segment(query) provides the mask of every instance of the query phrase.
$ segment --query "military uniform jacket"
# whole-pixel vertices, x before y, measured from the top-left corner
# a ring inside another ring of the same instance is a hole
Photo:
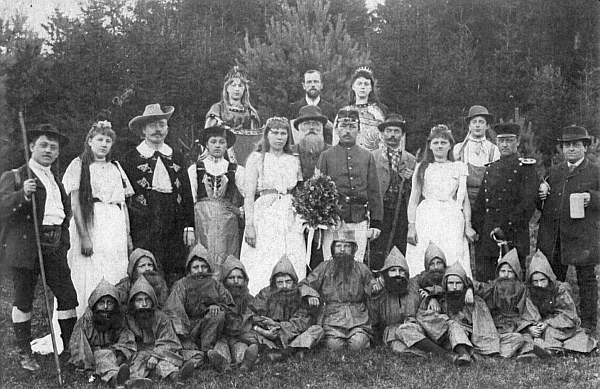
[[[13,171],[6,171],[0,178],[0,221],[7,224],[3,231],[3,235],[0,239],[5,245],[5,253],[8,266],[29,269],[33,269],[38,260],[37,249],[33,219],[33,209],[31,201],[27,201],[24,196],[23,183],[27,178],[27,165],[23,165],[17,171],[20,176],[20,182],[17,188]],[[68,227],[71,215],[71,203],[60,180],[54,176],[60,190],[65,217],[61,225],[62,232],[61,239],[61,245],[65,255],[70,247],[70,240]],[[37,189],[35,195],[37,215],[40,227],[44,217],[46,197],[46,190],[38,178]],[[38,177],[32,171],[32,178]]]
[[[560,234],[562,264],[578,266],[599,264],[600,256],[600,167],[586,159],[570,173],[566,162],[551,167],[548,171],[549,176],[547,181],[551,189],[544,203],[538,202],[538,206],[542,211],[540,220],[537,246],[548,258],[552,258],[559,232]],[[590,203],[585,209],[585,217],[581,219],[571,219],[570,214],[570,194],[584,192],[590,193]]]
[[[521,162],[516,154],[491,163],[486,170],[483,182],[479,190],[472,212],[472,219],[473,227],[480,237],[479,243],[483,251],[491,254],[498,252],[498,245],[488,236],[494,228],[499,227],[505,233],[511,247],[520,246],[529,247],[529,222],[535,210],[536,199],[538,195],[539,180],[533,164],[525,164]]]
[[[341,218],[348,223],[358,223],[366,220],[365,208],[369,210],[373,228],[383,220],[383,202],[374,157],[368,150],[356,145],[349,147],[338,144],[322,153],[317,166],[322,173],[330,177],[336,184],[342,208]],[[364,207],[368,202],[368,208]]]

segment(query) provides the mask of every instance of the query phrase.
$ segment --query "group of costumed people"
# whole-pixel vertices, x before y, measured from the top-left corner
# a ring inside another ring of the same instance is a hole
[[[564,128],[558,141],[566,161],[550,168],[544,178],[537,177],[534,160],[518,157],[521,127],[514,123],[498,123],[483,105],[472,106],[465,120],[469,130],[464,142],[456,144],[450,128],[441,124],[431,128],[422,157],[405,151],[407,122],[378,101],[374,75],[369,68],[358,68],[352,78],[349,104],[338,111],[321,97],[322,73],[312,69],[303,75],[304,98],[291,104],[287,117],[270,117],[263,126],[250,101],[248,81],[237,66],[227,76],[221,101],[212,106],[198,135],[199,153],[195,163],[187,167],[183,155],[165,143],[174,107],[152,104],[129,122],[129,129],[144,140],[116,161],[111,153],[116,137],[110,121],[96,121],[87,135],[82,154],[70,163],[61,181],[49,170],[68,138],[54,126],[46,123],[27,133],[31,158],[25,166],[4,173],[0,179],[0,219],[13,228],[2,230],[3,251],[13,275],[15,294],[12,317],[22,368],[32,371],[41,369],[32,352],[49,352],[49,337],[31,341],[31,312],[39,269],[32,212],[35,198],[47,284],[55,295],[54,326],[63,355],[74,366],[115,386],[144,387],[156,379],[183,381],[206,363],[223,373],[234,367],[250,371],[259,357],[272,361],[304,357],[319,343],[330,349],[362,349],[381,342],[397,353],[436,354],[461,367],[488,355],[529,360],[570,352],[589,353],[595,350],[598,290],[594,270],[600,256],[600,168],[585,156],[591,141],[586,129],[574,125]],[[537,251],[529,252],[529,222],[536,208],[541,211]],[[575,267],[579,289],[579,313],[565,279],[569,265]],[[183,236],[193,228],[193,242]],[[485,137],[492,128],[495,143]]]

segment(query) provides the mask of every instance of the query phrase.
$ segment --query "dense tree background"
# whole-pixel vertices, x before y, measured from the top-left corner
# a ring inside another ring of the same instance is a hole
[[[127,129],[128,120],[141,113],[145,105],[154,102],[177,107],[170,123],[169,144],[185,150],[190,147],[209,107],[220,99],[225,75],[235,63],[246,67],[251,83],[251,100],[263,118],[285,114],[287,105],[302,96],[301,73],[313,67],[323,71],[325,84],[324,97],[340,107],[346,103],[350,77],[355,67],[367,65],[374,69],[383,103],[408,119],[412,131],[407,146],[413,151],[421,147],[431,125],[447,122],[460,141],[467,131],[462,119],[472,104],[484,104],[501,120],[514,120],[516,107],[531,134],[522,151],[539,157],[542,152],[546,163],[556,151],[555,140],[561,127],[573,123],[581,124],[597,136],[600,123],[599,2],[595,0],[391,0],[368,11],[363,0],[139,0],[132,6],[124,0],[89,0],[78,17],[70,18],[57,11],[45,27],[48,33],[43,40],[24,27],[25,20],[18,15],[0,21],[0,171],[21,164],[17,112],[23,110],[28,127],[46,121],[62,126],[74,140],[61,156],[63,166],[81,150],[82,141],[92,121],[100,115],[109,117],[119,136],[119,151],[138,141]]]

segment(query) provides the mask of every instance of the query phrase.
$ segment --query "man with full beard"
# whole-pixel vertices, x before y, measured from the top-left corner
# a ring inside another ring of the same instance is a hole
[[[253,298],[250,294],[248,288],[248,276],[244,265],[240,260],[230,255],[223,263],[221,271],[221,281],[233,298],[236,308],[227,322],[223,331],[223,335],[217,342],[213,350],[209,350],[207,354],[210,361],[219,371],[229,371],[232,360],[242,371],[248,371],[253,368],[258,356],[258,345],[254,343],[256,338],[252,331],[253,321],[253,314],[249,307]]]
[[[157,297],[157,308],[162,309],[168,297],[168,287],[162,275],[158,270],[158,264],[153,254],[149,251],[141,248],[137,248],[130,254],[127,272],[128,276],[122,279],[115,286],[119,292],[121,308],[126,311],[128,306],[129,296],[131,287],[142,274],[153,288]]]
[[[323,337],[323,330],[319,325],[314,325],[316,309],[310,309],[306,299],[318,298],[318,293],[313,289],[305,285],[299,286],[297,274],[290,260],[285,254],[275,265],[271,274],[270,285],[261,290],[250,305],[251,309],[256,315],[254,320],[256,324],[253,328],[258,335],[257,341],[271,350],[268,354],[269,360],[280,361],[286,358],[292,352],[300,353],[300,358],[304,358],[304,352],[318,344]]]
[[[318,292],[318,297],[309,297],[308,301],[310,306],[317,307],[322,303],[320,316],[325,336],[325,346],[331,349],[337,350],[347,347],[354,350],[369,348],[373,333],[367,307],[375,282],[368,266],[354,260],[357,247],[354,230],[341,230],[334,232],[331,247],[333,254],[332,259],[323,262],[305,279],[300,282],[300,286],[309,286]]]
[[[468,306],[465,302],[465,295],[467,288],[472,283],[458,261],[446,269],[442,284],[444,292],[440,299],[440,312],[420,310],[417,315],[417,319],[422,328],[421,335],[425,334],[437,344],[458,354],[458,358],[454,359],[455,364],[461,366],[472,364],[471,355],[475,353],[483,355],[490,355],[500,353],[500,340],[489,310],[482,298],[474,296],[474,304]]]
[[[526,337],[532,337],[534,344],[544,350],[546,355],[550,356],[562,351],[572,351],[582,353],[589,353],[596,349],[597,341],[591,337],[580,327],[581,321],[577,314],[575,303],[569,291],[569,286],[565,283],[558,281],[545,255],[539,249],[533,257],[527,271],[527,287],[529,295],[527,314],[522,316],[526,322],[521,331]]]
[[[147,377],[151,375],[172,381],[184,380],[192,375],[194,368],[194,364],[191,360],[184,364],[181,354],[182,346],[174,331],[170,321],[164,313],[156,308],[157,300],[154,290],[144,277],[139,277],[131,289],[129,300],[129,310],[126,316],[127,325],[135,337],[137,349],[131,360],[131,379],[128,383],[128,387],[142,387],[141,383],[152,384]]]
[[[82,370],[91,371],[100,376],[103,381],[115,386],[123,386],[131,373],[126,362],[136,350],[136,345],[134,335],[128,328],[118,303],[119,294],[115,287],[102,278],[98,285],[91,294],[88,300],[88,307],[83,315],[76,323],[70,342],[71,357],[69,363]]]
[[[447,265],[445,254],[435,243],[430,242],[425,252],[424,261],[424,268],[426,269],[416,276],[414,278],[419,288],[419,292],[422,298],[428,298],[428,309],[438,312],[440,308],[437,300],[443,293],[442,281],[444,276]]]

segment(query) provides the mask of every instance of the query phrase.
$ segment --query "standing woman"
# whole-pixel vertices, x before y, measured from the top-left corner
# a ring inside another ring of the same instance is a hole
[[[241,260],[246,267],[250,282],[249,289],[251,294],[255,295],[263,288],[269,285],[271,270],[283,255],[287,254],[292,262],[300,280],[306,276],[305,245],[302,224],[293,209],[291,191],[302,178],[299,159],[291,153],[290,147],[291,139],[291,126],[286,118],[273,117],[268,120],[264,129],[263,138],[256,151],[249,156],[246,166],[245,189],[245,204],[246,225],[241,254]]]
[[[221,125],[228,126],[236,136],[236,145],[228,150],[228,157],[230,161],[244,166],[249,155],[254,149],[262,134],[260,127],[260,120],[257,112],[250,102],[248,86],[248,82],[245,76],[237,65],[228,74],[223,87],[222,96],[222,100],[212,106],[206,116],[205,128]]]
[[[468,242],[475,240],[476,234],[471,225],[471,209],[466,190],[466,182],[468,171],[464,163],[454,161],[452,151],[454,144],[453,136],[446,125],[437,125],[432,129],[428,139],[423,161],[417,165],[416,172],[413,176],[412,189],[408,207],[408,228],[406,257],[411,274],[417,274],[423,271],[423,260],[425,252],[430,242],[435,244],[446,254],[448,267],[458,260],[469,276],[472,278]]]
[[[349,105],[342,109],[350,109],[359,111],[360,123],[360,130],[355,143],[371,151],[379,148],[383,144],[378,127],[384,120],[387,113],[387,107],[380,103],[376,86],[376,82],[372,70],[367,67],[362,67],[357,69],[353,75],[351,87],[349,94]],[[333,139],[333,146],[339,142],[339,137],[334,130]],[[337,116],[335,123],[337,123]]]

